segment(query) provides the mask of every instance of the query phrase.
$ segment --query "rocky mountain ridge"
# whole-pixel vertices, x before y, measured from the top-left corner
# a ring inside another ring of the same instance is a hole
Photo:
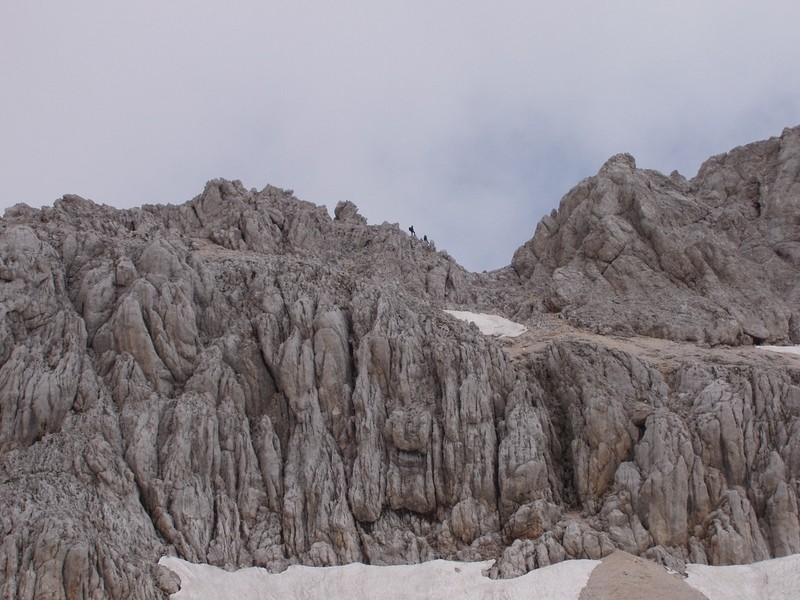
[[[630,154],[611,157],[596,176],[584,180],[564,197],[559,208],[540,222],[533,238],[516,252],[511,266],[550,310],[563,313],[578,325],[604,333],[617,332],[713,344],[800,343],[799,291],[796,274],[800,260],[800,178],[800,130],[787,128],[781,137],[755,143],[709,159],[690,182],[675,172],[668,177],[654,171],[637,169]]]
[[[294,562],[322,566],[358,561],[391,565],[440,558],[467,560],[498,558],[492,574],[506,577],[568,558],[599,558],[618,548],[680,568],[685,561],[732,565],[800,551],[797,495],[800,467],[800,364],[795,357],[761,354],[752,344],[798,342],[800,127],[709,160],[693,180],[636,169],[630,156],[614,156],[598,174],[575,187],[506,268],[489,274],[469,274],[448,256],[390,224],[368,226],[351,202],[338,205],[334,216],[275,187],[248,191],[237,182],[215,180],[185,205],[116,210],[71,195],[40,211],[18,204],[0,220],[0,505],[0,589],[6,598],[160,598],[177,589],[175,580],[156,563],[162,554],[233,568],[256,565],[279,571]],[[528,325],[529,332],[513,341],[493,339],[442,312],[444,308],[499,313]]]

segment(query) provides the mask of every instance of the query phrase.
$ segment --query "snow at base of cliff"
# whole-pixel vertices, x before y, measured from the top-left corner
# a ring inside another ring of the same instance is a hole
[[[231,572],[206,564],[193,564],[175,557],[162,557],[159,563],[177,574],[181,580],[181,590],[170,597],[175,600],[209,600],[213,599],[262,600],[362,600],[379,598],[385,600],[578,600],[593,570],[601,562],[593,560],[571,560],[535,570],[515,579],[492,580],[482,574],[494,561],[467,563],[440,560],[414,565],[390,566],[370,566],[357,563],[344,566],[319,568],[293,565],[281,574],[271,574],[264,569],[252,568]],[[686,583],[702,592],[710,600],[790,600],[800,597],[800,553],[790,556],[747,565],[716,567],[688,565]]]
[[[766,350],[770,351],[787,353],[800,355],[800,346],[795,345],[793,346],[758,346],[757,348],[761,350]]]
[[[225,598],[245,600],[363,600],[379,598],[383,600],[482,600],[486,599],[509,600],[520,598],[535,600],[577,600],[592,571],[599,561],[584,560],[568,561],[533,571],[516,579],[492,580],[481,573],[492,565],[493,561],[466,563],[440,560],[414,565],[390,566],[369,566],[357,563],[339,567],[318,568],[302,566],[292,566],[282,573],[272,574],[261,568],[252,568],[229,572],[209,565],[193,564],[174,557],[163,557],[158,563],[177,573],[181,580],[181,590],[170,597],[176,600],[206,600]]]
[[[713,567],[702,565],[688,565],[686,582],[704,594],[711,600],[795,600],[800,597],[800,553],[789,556],[751,564],[719,567]]]
[[[502,337],[516,337],[526,332],[527,328],[524,326],[499,316],[495,315],[465,311],[445,310],[445,312],[458,319],[474,323],[484,335],[488,335]]]

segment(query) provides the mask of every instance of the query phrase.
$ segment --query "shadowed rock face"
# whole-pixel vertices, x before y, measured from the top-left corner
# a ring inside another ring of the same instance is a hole
[[[617,156],[566,196],[557,214],[541,223],[534,238],[516,253],[512,267],[483,276],[465,272],[447,256],[392,225],[368,226],[350,202],[336,207],[336,217],[277,188],[249,192],[237,182],[211,181],[201,195],[183,206],[148,206],[123,212],[69,195],[45,210],[14,206],[0,222],[0,506],[0,589],[3,597],[156,598],[175,590],[175,580],[155,563],[163,553],[226,567],[341,564],[356,561],[391,565],[433,559],[499,559],[493,574],[509,576],[568,558],[600,558],[617,548],[678,567],[686,560],[727,565],[800,551],[797,496],[800,463],[800,365],[793,359],[692,344],[795,340],[796,227],[791,223],[797,198],[798,130],[787,130],[781,139],[755,144],[709,160],[692,182],[634,169],[631,157]],[[495,340],[442,312],[442,307],[517,315],[532,331],[512,342]],[[602,337],[585,330],[628,332],[674,340]],[[541,308],[562,313],[576,328]]]

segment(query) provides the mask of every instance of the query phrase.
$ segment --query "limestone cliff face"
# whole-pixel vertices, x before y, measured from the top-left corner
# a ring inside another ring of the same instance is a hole
[[[277,188],[249,192],[236,182],[211,181],[200,196],[183,206],[149,206],[121,212],[71,195],[42,211],[16,206],[0,222],[0,506],[0,596],[16,598],[159,598],[178,588],[172,576],[155,564],[163,553],[231,568],[256,565],[278,570],[293,562],[329,566],[355,561],[390,565],[439,558],[500,558],[493,573],[507,577],[566,558],[601,557],[616,547],[677,566],[685,560],[722,564],[745,562],[800,551],[797,496],[800,473],[800,363],[752,349],[700,347],[689,340],[719,343],[795,340],[794,203],[798,202],[796,130],[709,161],[692,183],[635,170],[629,157],[618,157],[566,196],[557,215],[545,220],[508,269],[482,276],[465,272],[444,253],[407,235],[395,225],[368,226],[349,202],[338,206],[334,216]],[[513,342],[493,339],[442,312],[443,307],[499,312],[525,320],[531,331]],[[627,339],[594,335],[591,331],[640,333]],[[762,180],[755,205],[753,176]]]
[[[549,310],[561,313],[575,323],[603,333],[619,332],[714,344],[800,343],[800,289],[797,275],[800,254],[800,128],[786,129],[781,137],[749,145],[709,159],[690,182],[675,172],[670,178],[653,171],[636,169],[633,157],[621,154],[610,159],[596,176],[583,181],[564,197],[558,210],[541,221],[532,240],[517,251],[511,265],[530,288],[540,291]]]

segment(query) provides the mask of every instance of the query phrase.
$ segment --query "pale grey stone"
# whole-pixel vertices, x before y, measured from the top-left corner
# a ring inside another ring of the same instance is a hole
[[[0,220],[0,507],[0,594],[4,597],[161,598],[178,588],[174,577],[153,565],[166,553],[231,569],[256,565],[279,571],[291,564],[400,564],[443,558],[467,560],[499,559],[491,574],[509,577],[569,558],[600,558],[619,548],[679,568],[686,560],[716,564],[742,563],[800,551],[800,378],[795,359],[756,354],[749,343],[799,341],[800,241],[796,225],[800,128],[711,159],[692,181],[638,169],[630,155],[618,155],[568,193],[507,268],[481,275],[467,273],[447,255],[391,224],[369,226],[352,203],[340,203],[334,214],[271,186],[259,192],[225,180],[210,181],[201,195],[184,205],[117,210],[69,195],[40,211],[17,205]],[[442,313],[442,307],[494,313],[523,320],[530,331],[515,340],[496,340]]]

